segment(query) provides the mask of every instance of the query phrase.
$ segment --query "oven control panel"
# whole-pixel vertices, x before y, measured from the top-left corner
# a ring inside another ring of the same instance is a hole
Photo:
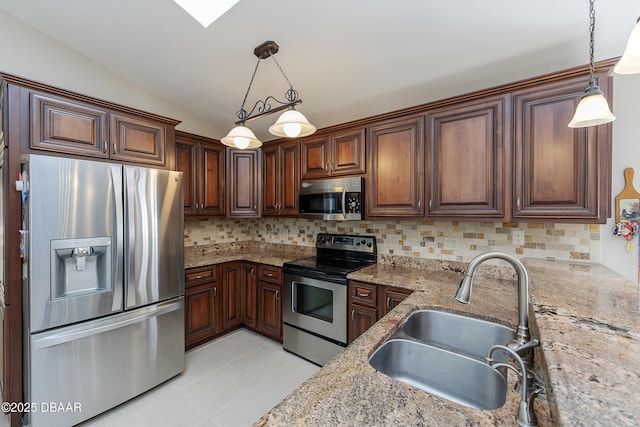
[[[375,236],[360,236],[348,235],[326,234],[321,233],[317,235],[316,244],[316,248],[330,249],[346,251],[364,252],[375,253],[377,249],[376,246],[376,240]]]

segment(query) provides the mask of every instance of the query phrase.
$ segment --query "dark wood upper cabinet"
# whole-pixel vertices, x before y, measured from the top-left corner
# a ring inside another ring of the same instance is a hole
[[[263,172],[262,180],[263,196],[262,216],[278,216],[289,215],[294,216],[298,214],[298,194],[300,178],[300,168],[299,141],[295,141],[269,145],[265,145],[262,150]]]
[[[514,188],[511,202],[512,216],[517,221],[534,220],[573,222],[605,222],[610,209],[611,151],[611,124],[575,129],[567,127],[587,83],[587,77],[577,77],[544,84],[514,93]],[[597,83],[603,91],[607,99],[611,99],[610,79],[604,71],[597,74]]]
[[[225,216],[225,147],[215,140],[183,132],[176,131],[175,158],[175,170],[183,172],[184,192],[184,216]]]
[[[167,146],[167,137],[177,121],[168,122],[139,114],[116,111],[80,100],[24,89],[29,99],[31,137],[29,146],[33,149],[130,162],[142,163],[157,166],[167,166],[166,150]]]
[[[365,151],[365,130],[363,126],[358,128],[335,131],[328,135],[315,135],[301,141],[301,179],[327,178],[337,176],[364,174],[366,170]]]
[[[261,204],[261,162],[262,158],[261,151],[256,149],[246,149],[242,150],[233,148],[226,148],[227,174],[227,217],[234,217],[256,218],[261,216],[262,205]]]
[[[147,119],[142,119],[128,114],[118,113],[110,113],[111,159],[126,161],[144,162],[146,164],[161,165],[165,165],[165,141],[166,129],[164,124],[160,122],[154,122]]]
[[[508,130],[509,117],[508,96],[499,96],[461,103],[428,111],[427,116],[428,135],[427,142],[429,173],[427,179],[429,187],[428,217],[461,217],[467,219],[504,218],[504,148]]]
[[[367,143],[369,179],[365,180],[366,218],[403,217],[420,217],[424,215],[424,188],[425,182],[424,157],[424,119],[422,115],[391,120],[371,125],[368,132],[369,138]]]
[[[108,127],[108,111],[84,103],[67,100],[46,94],[36,93],[30,93],[31,127],[31,148],[75,154],[79,153],[101,158],[109,158]]]

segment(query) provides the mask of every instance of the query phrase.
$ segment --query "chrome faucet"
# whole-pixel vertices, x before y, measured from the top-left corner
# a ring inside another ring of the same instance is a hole
[[[473,276],[477,267],[486,260],[493,259],[500,259],[508,262],[515,268],[518,278],[518,311],[519,323],[516,338],[507,344],[508,347],[521,355],[523,360],[528,367],[533,367],[533,347],[539,344],[537,340],[530,341],[530,337],[528,325],[529,291],[529,280],[527,271],[521,261],[510,255],[499,252],[487,252],[477,256],[470,262],[456,295],[456,300],[462,303],[469,304],[471,295]]]
[[[545,392],[544,384],[539,380],[535,376],[531,371],[527,369],[523,360],[517,352],[505,346],[499,345],[495,345],[490,348],[485,359],[489,365],[495,369],[504,368],[513,370],[518,376],[520,401],[516,419],[517,424],[521,427],[537,427],[538,423],[536,415],[534,411],[534,400],[537,395]],[[505,351],[515,363],[515,366],[509,363],[495,363],[492,356],[496,350]],[[530,340],[533,345],[537,345],[537,340]]]

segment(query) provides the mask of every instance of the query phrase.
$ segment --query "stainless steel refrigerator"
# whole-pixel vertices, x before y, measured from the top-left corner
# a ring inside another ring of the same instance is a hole
[[[184,307],[183,212],[182,173],[108,163],[34,155],[28,155],[23,166],[23,184],[24,260],[23,266],[24,316],[24,402],[32,405],[25,414],[25,421],[33,426],[70,426],[97,415],[173,377],[184,369]]]

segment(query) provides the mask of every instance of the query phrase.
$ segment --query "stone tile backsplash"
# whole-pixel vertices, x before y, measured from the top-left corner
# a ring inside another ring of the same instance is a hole
[[[491,250],[505,252],[521,258],[553,258],[559,260],[580,260],[599,262],[600,254],[600,224],[557,224],[438,221],[325,221],[288,218],[237,219],[219,218],[204,219],[185,219],[185,246],[194,246],[251,241],[314,247],[316,234],[320,232],[365,235],[376,235],[380,262],[391,262],[396,257],[405,257],[469,262],[476,255]],[[524,245],[518,246],[512,244],[512,233],[514,229],[524,230]]]

